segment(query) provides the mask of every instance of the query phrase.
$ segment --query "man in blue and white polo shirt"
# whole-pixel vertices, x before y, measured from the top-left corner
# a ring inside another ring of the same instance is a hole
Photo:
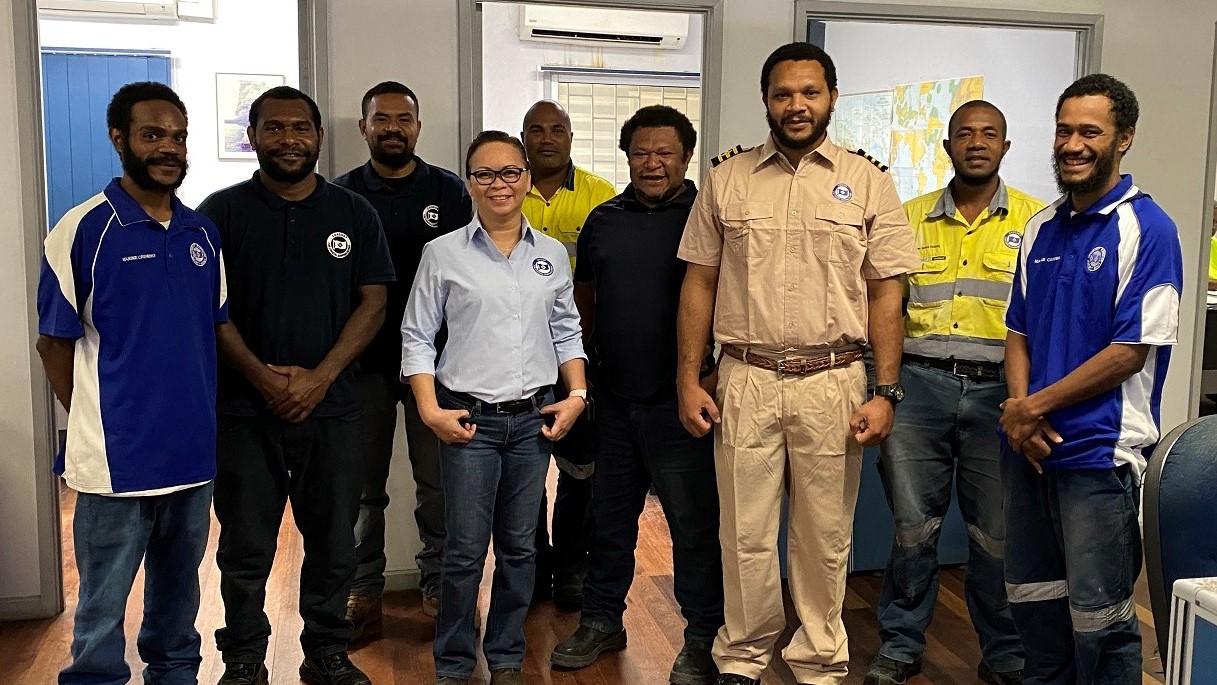
[[[1175,224],[1153,200],[1119,172],[1120,161],[1132,145],[1138,114],[1137,98],[1123,82],[1098,73],[1080,79],[1066,89],[1057,102],[1054,168],[1064,196],[1032,218],[1026,227],[1007,315],[1006,371],[1011,398],[1005,402],[1001,425],[1010,447],[1003,460],[1006,523],[1005,574],[1013,616],[1027,653],[1022,682],[1029,684],[1141,683],[1141,644],[1132,588],[1141,567],[1138,486],[1149,453],[1160,437],[1160,400],[1172,344],[1176,343],[1182,274],[1181,251]]]
[[[143,681],[172,685],[196,682],[200,661],[200,637],[194,627],[200,599],[198,569],[208,537],[216,436],[216,325],[228,319],[218,231],[210,220],[183,205],[174,195],[186,173],[186,110],[178,96],[164,84],[145,82],[122,86],[107,107],[109,135],[125,170],[100,193],[69,211],[47,236],[38,295],[39,333],[37,347],[55,394],[69,412],[66,446],[55,468],[77,493],[73,534],[79,584],[71,664],[59,674],[59,684],[129,682],[123,629],[126,601],[142,559],[145,572],[144,619],[138,640],[139,653],[147,665]]]

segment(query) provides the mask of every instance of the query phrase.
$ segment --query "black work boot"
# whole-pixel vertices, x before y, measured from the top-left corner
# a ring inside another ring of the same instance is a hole
[[[718,671],[711,654],[712,641],[687,640],[673,663],[670,674],[669,681],[672,685],[713,685],[718,675]]]
[[[624,650],[627,642],[625,629],[613,633],[603,632],[590,627],[581,625],[571,636],[556,646],[551,654],[550,661],[555,666],[574,669],[586,667],[592,663],[604,652]]]

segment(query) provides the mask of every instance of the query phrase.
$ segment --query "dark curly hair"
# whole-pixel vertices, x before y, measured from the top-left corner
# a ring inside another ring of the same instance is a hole
[[[252,102],[249,111],[249,126],[256,129],[263,103],[267,100],[289,101],[296,100],[303,100],[309,108],[312,121],[315,127],[320,130],[322,126],[321,114],[318,105],[310,96],[296,88],[288,86],[278,86],[265,91]]]
[[[661,105],[650,105],[637,110],[622,126],[619,142],[619,149],[628,154],[633,135],[637,129],[649,127],[671,127],[675,129],[681,140],[683,151],[686,155],[692,152],[696,147],[697,134],[690,120],[681,112],[669,106]]]
[[[837,76],[834,62],[823,49],[810,43],[802,42],[794,42],[782,46],[773,51],[766,60],[762,68],[760,83],[762,96],[767,96],[771,72],[778,63],[785,61],[814,61],[819,63],[823,69],[829,90],[835,89],[837,85]]]
[[[399,82],[393,81],[384,81],[374,86],[366,92],[362,99],[361,106],[362,116],[366,119],[369,109],[371,101],[376,95],[393,94],[399,94],[407,97],[414,102],[417,116],[420,107],[418,99],[415,93],[410,88]]]
[[[1136,126],[1139,115],[1139,106],[1135,94],[1125,83],[1109,75],[1100,73],[1084,76],[1066,88],[1057,101],[1055,116],[1059,116],[1064,102],[1068,99],[1093,95],[1107,96],[1110,102],[1118,132],[1124,132]]]
[[[117,129],[127,134],[132,118],[133,107],[140,102],[159,100],[168,102],[179,110],[185,119],[187,115],[186,107],[177,94],[168,86],[160,82],[145,81],[126,84],[115,93],[107,107],[107,128]]]

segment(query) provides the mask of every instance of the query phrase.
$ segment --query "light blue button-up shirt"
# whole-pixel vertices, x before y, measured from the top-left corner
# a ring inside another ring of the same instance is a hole
[[[573,282],[566,250],[561,242],[534,231],[523,218],[523,237],[507,258],[498,250],[476,216],[469,225],[426,244],[404,313],[402,324],[403,354],[401,372],[402,379],[418,374],[433,374],[439,384],[491,403],[524,399],[556,381],[560,365],[574,358],[587,359],[582,344],[579,317],[573,301]],[[435,337],[446,319],[449,338],[436,365]]]

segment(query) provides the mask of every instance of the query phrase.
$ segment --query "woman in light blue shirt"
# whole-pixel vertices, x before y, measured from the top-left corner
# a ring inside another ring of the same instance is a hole
[[[505,133],[490,130],[476,136],[466,156],[467,184],[478,211],[469,226],[431,241],[424,250],[402,321],[403,348],[402,377],[410,382],[423,420],[441,440],[441,473],[447,532],[442,561],[440,598],[434,652],[438,685],[465,684],[475,667],[477,594],[490,539],[495,544],[495,570],[483,649],[495,685],[523,684],[524,620],[531,599],[535,567],[535,531],[552,442],[563,437],[586,405],[585,359],[567,252],[561,243],[530,228],[520,209],[531,182],[521,141]],[[571,390],[567,398],[555,403],[551,387],[559,376]],[[446,321],[449,337],[437,363],[435,336]]]

